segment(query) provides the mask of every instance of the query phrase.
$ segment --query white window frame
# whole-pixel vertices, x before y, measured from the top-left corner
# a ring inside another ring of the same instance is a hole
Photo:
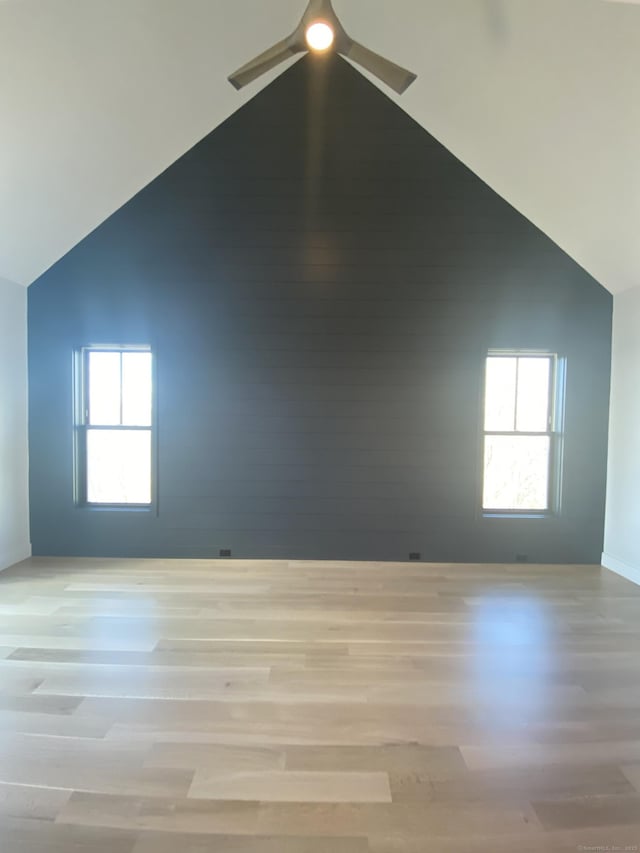
[[[566,360],[554,352],[537,350],[489,350],[485,357],[483,375],[481,417],[480,492],[479,502],[482,515],[487,518],[497,517],[526,518],[543,518],[560,513],[561,503],[562,464],[564,429],[564,398],[566,378]],[[522,436],[549,437],[548,482],[546,508],[485,508],[484,500],[485,450],[487,436]],[[542,358],[548,360],[550,372],[548,414],[545,431],[525,431],[516,429],[500,431],[486,429],[485,411],[487,383],[487,365],[489,360],[495,358]]]
[[[81,346],[74,355],[74,501],[77,506],[100,509],[133,510],[152,510],[156,503],[156,463],[155,366],[156,362],[155,354],[149,345],[122,345],[108,344]],[[142,431],[150,434],[151,454],[151,475],[150,490],[151,500],[147,503],[120,503],[92,502],[88,501],[88,484],[87,437],[89,432],[98,430],[121,431]],[[139,352],[150,353],[152,357],[152,405],[151,424],[143,426],[116,424],[90,424],[89,377],[89,357],[92,352],[126,353]]]

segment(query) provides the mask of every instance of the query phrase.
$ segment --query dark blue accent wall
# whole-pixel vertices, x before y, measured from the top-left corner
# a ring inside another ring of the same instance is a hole
[[[34,554],[207,557],[229,548],[238,557],[403,560],[413,551],[432,561],[513,561],[518,553],[543,562],[599,562],[602,551],[612,304],[610,295],[555,245],[343,60],[307,58],[299,62],[136,196],[38,280],[29,290],[31,523]],[[480,515],[481,400],[484,356],[489,348],[546,348],[566,357],[568,366],[562,512],[546,519],[487,519]],[[158,499],[154,512],[93,510],[73,505],[72,356],[75,347],[95,343],[152,344],[157,357]]]

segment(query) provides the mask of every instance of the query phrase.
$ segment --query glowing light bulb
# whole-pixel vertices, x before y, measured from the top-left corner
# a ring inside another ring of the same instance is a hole
[[[333,44],[335,36],[333,29],[327,23],[318,21],[310,25],[306,31],[306,40],[309,48],[315,51],[324,51],[329,49]]]

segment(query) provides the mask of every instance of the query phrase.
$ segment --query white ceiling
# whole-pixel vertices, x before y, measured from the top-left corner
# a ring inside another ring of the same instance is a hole
[[[333,0],[347,30],[360,41],[419,73],[419,80],[397,101],[418,121],[614,293],[640,284],[640,6],[583,0]],[[238,94],[225,80],[228,73],[289,32],[300,18],[306,0],[0,0],[0,276],[27,285],[115,210],[282,71],[282,67]]]

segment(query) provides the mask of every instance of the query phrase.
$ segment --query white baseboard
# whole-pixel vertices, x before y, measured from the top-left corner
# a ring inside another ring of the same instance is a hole
[[[31,544],[27,543],[21,547],[17,547],[6,551],[0,552],[0,571],[1,571],[32,556]]]
[[[611,556],[603,552],[602,557],[602,565],[609,570],[617,574],[640,586],[640,567],[635,567]]]

